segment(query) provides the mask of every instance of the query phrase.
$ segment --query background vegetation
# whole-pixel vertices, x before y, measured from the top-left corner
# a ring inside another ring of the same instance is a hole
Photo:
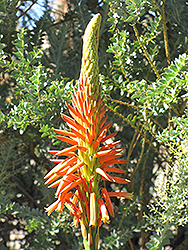
[[[119,131],[117,136],[125,149],[124,156],[130,162],[122,167],[126,170],[126,178],[131,179],[131,184],[125,188],[121,185],[117,188],[134,192],[133,201],[114,199],[116,217],[111,219],[111,223],[101,228],[101,250],[114,249],[127,250],[148,249],[152,250],[173,249],[188,249],[187,225],[188,217],[188,113],[187,109],[188,91],[188,8],[186,0],[116,0],[99,1],[95,0],[63,0],[51,3],[46,0],[0,0],[0,31],[1,35],[0,52],[0,194],[0,249],[27,249],[36,250],[83,249],[82,241],[79,229],[72,229],[72,219],[65,209],[62,214],[53,213],[49,218],[43,209],[54,200],[53,191],[44,186],[43,176],[53,167],[47,150],[65,147],[55,139],[53,129],[66,126],[60,119],[60,112],[67,113],[65,101],[70,101],[72,91],[79,76],[82,48],[82,35],[87,24],[93,14],[100,12],[103,18],[100,34],[100,79],[108,108],[108,118],[115,123],[111,129]],[[106,184],[109,191],[115,189],[114,185]]]

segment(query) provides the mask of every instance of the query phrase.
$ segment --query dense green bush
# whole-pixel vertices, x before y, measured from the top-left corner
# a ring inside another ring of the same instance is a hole
[[[66,126],[60,119],[60,113],[68,113],[65,103],[70,101],[72,91],[79,76],[83,32],[93,13],[101,12],[103,19],[100,34],[100,80],[102,84],[109,118],[115,125],[110,129],[119,131],[117,135],[125,149],[125,157],[130,161],[122,167],[126,170],[126,177],[132,181],[127,190],[135,193],[132,201],[114,199],[115,216],[109,225],[101,228],[101,249],[165,249],[166,245],[176,249],[184,249],[188,244],[186,234],[188,199],[187,195],[188,173],[188,115],[187,106],[188,92],[187,19],[188,7],[184,0],[149,1],[133,0],[79,1],[67,1],[67,11],[63,12],[60,7],[58,14],[54,15],[54,11],[47,1],[15,1],[1,0],[0,5],[0,30],[2,35],[0,46],[0,178],[0,249],[9,249],[9,237],[13,229],[24,231],[24,237],[20,242],[20,249],[83,249],[79,228],[73,230],[71,224],[72,220],[66,210],[59,216],[56,212],[48,218],[43,209],[54,200],[53,193],[44,184],[43,177],[52,167],[48,150],[65,146],[56,140],[53,129]],[[35,7],[41,8],[40,18],[36,19]],[[108,190],[114,190],[115,186],[107,184]],[[119,189],[126,189],[120,184]]]

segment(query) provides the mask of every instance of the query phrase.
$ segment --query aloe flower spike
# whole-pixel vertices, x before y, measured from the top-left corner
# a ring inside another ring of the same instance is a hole
[[[55,129],[54,131],[58,133],[58,139],[71,145],[69,147],[58,151],[52,150],[48,152],[57,157],[68,157],[65,159],[52,159],[51,161],[58,164],[45,176],[46,184],[50,184],[49,188],[57,188],[55,195],[57,200],[46,209],[49,215],[55,210],[62,213],[64,205],[70,212],[70,214],[74,216],[73,220],[73,224],[76,228],[80,223],[84,246],[86,250],[98,250],[99,246],[99,228],[101,225],[110,222],[110,215],[114,217],[114,212],[110,197],[114,196],[124,198],[131,199],[133,194],[122,192],[109,192],[103,187],[100,191],[99,180],[109,181],[113,183],[125,184],[129,182],[127,179],[109,175],[108,172],[123,174],[124,170],[110,166],[116,164],[122,164],[127,162],[125,159],[117,159],[122,156],[122,148],[116,148],[120,141],[108,143],[108,139],[112,139],[117,133],[108,134],[108,130],[112,125],[112,123],[106,123],[107,117],[105,117],[106,110],[101,91],[101,86],[99,82],[98,56],[99,32],[101,18],[101,14],[96,14],[89,23],[85,31],[83,39],[83,53],[81,71],[78,86],[78,90],[74,90],[72,97],[72,106],[67,103],[66,105],[72,118],[62,113],[62,118],[70,129],[70,131]]]

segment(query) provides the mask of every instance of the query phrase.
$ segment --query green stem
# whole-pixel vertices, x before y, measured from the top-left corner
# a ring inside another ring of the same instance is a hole
[[[88,239],[84,239],[84,246],[85,250],[98,250],[99,248],[99,228],[98,226],[96,227],[89,227],[88,230]]]

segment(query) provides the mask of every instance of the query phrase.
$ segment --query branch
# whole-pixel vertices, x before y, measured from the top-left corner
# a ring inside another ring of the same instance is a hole
[[[134,125],[125,117],[114,110],[106,104],[105,104],[108,108],[111,111],[120,117],[132,127],[135,131],[141,135],[150,146],[154,149],[156,153],[162,157],[167,163],[169,163],[170,166],[171,164],[171,163],[163,154],[159,152],[159,150],[155,147],[153,145],[147,137]]]
[[[179,246],[174,249],[176,250],[181,250],[188,245],[188,238],[186,238]]]
[[[137,170],[139,166],[144,153],[145,145],[145,138],[144,138],[142,143],[142,147],[140,155],[136,166],[134,169],[133,173],[131,174],[130,181],[132,179]],[[140,196],[142,196],[142,192],[140,190]],[[145,130],[144,135],[145,137],[146,132]]]
[[[134,28],[135,35],[144,53],[146,57],[154,71],[154,72],[159,80],[160,78],[161,80],[161,77],[157,69],[150,58],[148,51],[146,49],[142,43],[140,39],[138,31],[135,25],[133,25],[133,30]]]
[[[167,29],[165,15],[164,2],[166,1],[163,1],[162,8],[160,9],[161,11],[162,19],[163,29],[164,37],[165,49],[167,60],[168,65],[172,64],[171,63],[170,55],[169,50],[168,38],[167,33]]]
[[[129,107],[131,107],[138,110],[140,110],[142,109],[132,104],[126,103],[128,102],[124,102],[117,100],[113,99],[109,96],[107,96],[106,99],[111,101],[112,103],[115,102],[120,104],[125,105]]]
[[[21,14],[18,18],[17,16],[16,22],[18,20],[28,12],[33,6],[37,1],[38,0],[34,0],[34,2]]]

